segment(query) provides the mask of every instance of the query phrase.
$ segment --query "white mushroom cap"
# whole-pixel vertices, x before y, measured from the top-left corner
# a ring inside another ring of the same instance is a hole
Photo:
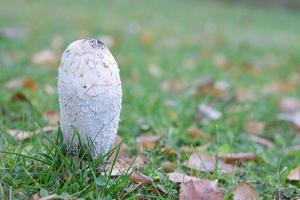
[[[72,42],[67,48],[63,54],[59,68],[58,79],[58,91],[60,107],[60,122],[65,142],[69,143],[74,134],[74,129],[76,129],[83,140],[92,142],[93,146],[93,152],[95,156],[99,156],[108,152],[112,148],[117,131],[121,108],[122,94],[121,83],[118,66],[114,58],[110,52],[101,41],[93,39],[85,39]],[[74,144],[78,144],[78,140],[74,139]]]

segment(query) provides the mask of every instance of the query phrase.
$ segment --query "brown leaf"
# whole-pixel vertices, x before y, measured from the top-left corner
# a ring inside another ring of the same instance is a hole
[[[216,98],[222,98],[228,95],[229,84],[225,81],[215,81],[209,78],[204,77],[197,80],[194,87],[193,86],[189,92],[190,93],[194,96],[199,96],[208,95],[212,96]]]
[[[28,99],[25,94],[21,92],[18,92],[14,94],[11,98],[12,101],[27,101]]]
[[[37,65],[41,65],[56,66],[58,61],[58,58],[56,54],[53,50],[48,49],[44,49],[46,50],[43,50],[34,54],[31,59],[32,63]]]
[[[273,148],[274,146],[274,144],[270,141],[264,138],[254,135],[249,135],[251,140],[256,143],[260,145],[264,146],[268,148]]]
[[[265,127],[265,123],[263,122],[261,122],[253,120],[250,120],[246,122],[245,127],[245,131],[249,134],[257,135],[262,133],[264,131]]]
[[[217,188],[217,181],[205,180],[201,180],[203,181],[190,181],[186,183],[181,183],[180,186],[180,191],[179,200],[223,200],[224,196],[224,193]]]
[[[245,153],[219,153],[218,152],[217,157],[227,163],[229,163],[233,164],[237,162],[244,162],[257,160],[257,155],[255,153],[247,152]]]
[[[175,156],[177,152],[176,149],[169,147],[165,147],[163,150],[164,153],[169,156]]]
[[[60,120],[60,116],[59,113],[53,110],[48,110],[44,113],[44,117],[49,124],[52,125],[56,125],[59,120]]]
[[[193,176],[190,176],[185,174],[174,172],[170,173],[167,174],[167,175],[170,181],[174,183],[186,183],[190,181],[199,181],[201,180]]]
[[[277,115],[277,117],[280,121],[281,120],[292,123],[295,127],[295,128],[299,129],[300,127],[300,110],[297,111],[293,113],[282,113]]]
[[[175,93],[176,94],[177,94],[181,93],[184,87],[182,81],[178,80],[166,80],[161,83],[161,90],[165,92],[171,91]]]
[[[292,181],[300,181],[300,167],[297,167],[293,169],[289,172],[287,179],[287,180]]]
[[[239,184],[233,193],[234,197],[232,198],[235,200],[258,200],[259,198],[259,197],[257,193],[253,188],[248,185],[244,183],[240,184]]]
[[[177,166],[176,163],[168,161],[166,161],[161,164],[164,171],[166,172],[170,172],[175,170]]]
[[[25,78],[23,80],[23,86],[25,87],[32,92],[35,92],[37,89],[37,85],[36,81],[29,77]]]
[[[149,177],[141,173],[137,172],[133,172],[129,177],[134,183],[139,183],[143,185],[144,186],[151,185],[153,182],[153,180]]]
[[[14,130],[10,129],[6,131],[8,132],[7,133],[11,136],[18,140],[24,140],[36,134],[36,133],[32,131],[28,131]]]
[[[45,126],[47,127],[44,127],[40,129],[38,129],[34,131],[29,131],[17,130],[11,129],[7,130],[7,132],[8,134],[16,139],[21,141],[38,134],[42,131],[46,133],[50,133],[54,132],[57,128],[58,127],[49,126]]]
[[[190,157],[185,163],[186,166],[191,169],[203,171],[201,172],[213,172],[215,169],[215,167],[219,168],[217,169],[225,173],[231,173],[235,171],[239,171],[240,170],[236,167],[230,164],[227,164],[220,160],[217,160],[208,155],[203,155],[205,154],[198,152],[194,152]]]
[[[142,186],[153,186],[153,192],[157,193],[161,195],[163,195],[167,194],[167,193],[162,186],[159,185],[154,183],[154,181],[149,177],[139,172],[134,172],[130,174],[129,177],[133,182]]]
[[[137,145],[138,143],[139,148],[143,148],[149,150],[153,149],[156,145],[158,141],[159,142],[161,138],[161,136],[157,135],[143,135],[136,138]]]
[[[5,89],[10,90],[15,88],[24,87],[28,89],[29,91],[34,92],[37,90],[37,85],[36,81],[29,77],[19,77],[21,78],[14,79],[7,82],[4,86]]]
[[[280,100],[279,104],[279,108],[281,112],[288,113],[294,113],[295,111],[299,111],[300,109],[300,101],[297,99],[293,97],[284,97],[284,98]]]
[[[294,82],[290,81],[286,82],[273,82],[267,85],[262,88],[262,93],[266,95],[270,95],[281,94],[285,92],[291,92],[295,90],[296,88],[296,84]]]

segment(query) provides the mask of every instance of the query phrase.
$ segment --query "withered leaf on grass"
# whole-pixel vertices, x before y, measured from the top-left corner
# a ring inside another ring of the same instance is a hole
[[[7,130],[7,133],[11,136],[18,140],[24,140],[36,134],[36,132],[32,131],[27,131],[15,130],[9,129],[11,130]]]
[[[191,169],[198,170],[204,172],[213,172],[215,169],[216,168],[221,171],[225,173],[231,173],[235,171],[237,172],[241,170],[240,169],[233,165],[225,163],[221,160],[217,160],[214,158],[210,156],[199,152],[194,152],[190,157],[185,163],[186,167],[190,168]]]
[[[184,86],[181,80],[176,79],[174,80],[166,80],[161,83],[161,90],[163,91],[167,91],[165,92],[171,91],[175,93],[176,94],[177,94],[181,93],[184,88]]]
[[[197,118],[200,122],[201,123],[205,125],[212,121],[220,119],[222,117],[222,113],[219,111],[205,104],[200,104],[197,109]]]
[[[279,105],[279,109],[281,112],[288,113],[293,113],[297,111],[300,111],[300,101],[297,99],[293,97],[284,97],[284,98],[280,100]]]
[[[175,170],[177,166],[176,163],[168,161],[164,161],[161,165],[164,171],[166,172],[170,172]]]
[[[28,101],[28,99],[25,94],[21,92],[18,92],[14,94],[11,98],[12,101]]]
[[[139,148],[143,148],[149,150],[154,148],[159,141],[160,141],[161,137],[160,135],[142,135],[138,137],[137,136],[136,140],[139,147]]]
[[[196,178],[197,177],[187,175],[182,173],[174,172],[170,173],[167,174],[169,180],[174,183],[186,183],[190,181],[200,181],[200,179]]]
[[[10,90],[15,88],[24,87],[28,89],[29,91],[34,92],[37,90],[37,84],[35,80],[34,80],[30,77],[19,77],[21,78],[17,78],[9,81],[4,85],[4,87],[6,90]]]
[[[296,128],[300,128],[300,110],[294,113],[282,113],[277,115],[278,119],[281,120],[292,123]]]
[[[274,148],[275,145],[269,140],[266,139],[255,135],[249,135],[251,140],[256,143],[260,145],[264,146],[268,148]]]
[[[256,135],[260,134],[264,131],[265,127],[265,123],[263,122],[261,122],[253,120],[250,120],[246,122],[245,127],[245,131],[250,134]]]
[[[46,133],[50,133],[55,131],[57,127],[47,126],[48,127],[44,127],[40,129],[38,129],[34,131],[29,131],[17,130],[11,129],[7,130],[7,132],[8,134],[16,139],[21,141],[38,134],[42,132],[41,131]]]
[[[219,153],[218,152],[217,157],[227,163],[231,163],[233,164],[237,162],[242,162],[253,161],[257,159],[257,155],[255,153],[249,152],[245,152],[247,153]]]
[[[295,90],[296,89],[296,85],[295,83],[291,81],[286,81],[288,82],[273,82],[267,85],[262,88],[262,94],[267,95],[273,95],[280,94],[284,92],[291,92]]]
[[[203,181],[190,181],[186,183],[181,183],[180,186],[180,191],[179,200],[223,200],[224,196],[224,193],[217,188],[217,181],[205,180],[201,180]]]
[[[293,169],[289,172],[287,179],[287,180],[292,181],[300,181],[300,167],[297,167]]]
[[[228,93],[229,86],[228,82],[224,81],[215,81],[208,77],[202,77],[195,82],[194,87],[193,85],[189,91],[189,93],[193,96],[199,96],[208,95],[212,96],[216,98],[222,98],[229,94]]]
[[[259,195],[257,193],[253,188],[248,185],[244,183],[238,185],[233,193],[234,196],[233,197],[234,200],[257,200],[259,199]]]
[[[39,65],[43,65],[56,66],[58,59],[57,55],[53,50],[49,49],[44,49],[46,50],[41,50],[41,51],[36,53],[32,56],[31,61],[34,64]]]

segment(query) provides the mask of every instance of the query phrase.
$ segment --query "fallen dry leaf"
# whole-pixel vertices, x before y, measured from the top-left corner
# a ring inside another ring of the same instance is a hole
[[[4,86],[5,89],[10,90],[15,88],[24,87],[28,89],[29,91],[34,92],[37,90],[37,84],[35,80],[34,80],[30,77],[19,77],[21,78],[14,79],[7,82]]]
[[[11,129],[7,130],[7,133],[11,136],[18,140],[24,140],[35,135],[39,134],[41,131],[46,133],[50,133],[54,132],[57,128],[58,127],[49,126],[45,126],[47,127],[44,127],[40,129],[38,129],[34,131],[29,131],[17,130]]]
[[[11,136],[18,140],[24,140],[36,134],[34,131],[28,131],[14,130],[11,129],[7,130],[7,133]]]
[[[184,87],[182,82],[179,80],[166,80],[161,83],[161,90],[165,92],[171,91],[175,93],[176,94],[177,94],[181,93]]]
[[[233,164],[237,162],[244,162],[257,160],[257,155],[255,153],[249,152],[245,152],[247,153],[219,153],[218,152],[217,157],[227,163],[229,163]]]
[[[136,140],[137,143],[139,148],[143,148],[149,150],[153,149],[160,140],[161,138],[161,136],[157,135],[144,135],[137,137]]]
[[[286,151],[288,152],[286,153],[293,153],[299,151],[300,151],[300,144],[296,145],[288,147],[287,147]]]
[[[245,123],[245,131],[249,134],[257,135],[262,133],[264,131],[266,124],[263,122],[261,122],[253,120],[250,120]]]
[[[267,85],[262,88],[262,94],[267,95],[272,95],[281,94],[285,92],[291,92],[295,90],[297,85],[293,82],[292,81],[289,81],[285,82],[273,82]]]
[[[32,197],[32,200],[39,200],[40,198],[39,194],[35,193]]]
[[[165,147],[164,149],[163,147],[163,152],[168,156],[176,156],[177,152],[176,149],[175,149],[171,147]]]
[[[212,96],[216,98],[222,98],[228,95],[229,86],[228,82],[224,81],[215,81],[208,77],[203,77],[199,79],[193,84],[194,86],[189,90],[189,94],[190,94],[193,96],[199,96],[208,95]]]
[[[153,180],[149,177],[139,172],[134,172],[130,174],[129,177],[134,183],[139,185],[142,186],[151,186],[153,187],[152,191],[158,194],[163,195],[167,194],[167,193],[161,185],[157,184],[155,184]]]
[[[14,94],[11,98],[12,101],[28,101],[28,99],[25,94],[21,92],[18,92]]]
[[[231,64],[225,55],[221,54],[217,54],[213,56],[213,63],[217,66],[222,69],[226,69],[230,67],[231,65]]]
[[[292,181],[300,181],[300,167],[297,167],[293,169],[289,172],[287,179],[287,180]]]
[[[176,163],[168,161],[166,161],[161,164],[161,165],[165,173],[166,172],[171,172],[175,170],[177,166]]]
[[[38,65],[43,65],[56,66],[58,59],[57,55],[54,51],[49,49],[44,49],[46,50],[43,50],[34,54],[31,59],[32,63]]]
[[[60,119],[60,117],[59,113],[53,110],[48,110],[44,113],[44,117],[47,122],[51,125],[56,125]]]
[[[274,148],[274,144],[270,141],[264,138],[254,135],[249,135],[251,140],[256,143],[260,145],[264,146],[268,148]]]
[[[189,169],[199,170],[203,172],[212,172],[214,171],[216,167],[221,171],[225,173],[231,173],[235,171],[239,171],[240,170],[236,167],[230,164],[224,163],[223,161],[214,159],[214,158],[208,155],[198,152],[194,152],[190,157],[185,163],[186,167],[191,168]]]
[[[173,173],[168,173],[167,175],[169,180],[174,183],[186,183],[190,181],[200,181],[200,179],[196,178],[197,177],[187,175],[182,173],[172,172]]]
[[[292,123],[295,127],[299,129],[300,127],[300,111],[296,111],[295,113],[281,113],[277,115],[277,117],[280,121],[281,120]]]
[[[39,198],[39,200],[49,200],[56,199],[57,195],[58,194],[51,194],[53,195],[49,195]]]
[[[223,200],[224,196],[224,193],[217,188],[217,181],[205,180],[201,180],[203,181],[190,181],[186,183],[181,183],[180,185],[180,189],[179,200]]]
[[[197,118],[200,122],[201,123],[205,125],[212,121],[220,119],[222,117],[222,113],[209,106],[205,104],[200,104],[197,109]]]
[[[295,111],[299,111],[300,109],[300,101],[297,99],[293,97],[284,97],[284,98],[280,100],[279,104],[279,108],[281,112],[288,113],[294,113]]]
[[[248,185],[244,183],[240,184],[239,184],[233,193],[233,199],[236,200],[257,200],[259,199],[259,195],[257,193],[253,188]]]

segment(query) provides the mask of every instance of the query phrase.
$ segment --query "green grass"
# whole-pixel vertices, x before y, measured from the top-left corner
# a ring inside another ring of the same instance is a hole
[[[211,137],[212,146],[208,150],[211,154],[218,151],[237,152],[255,151],[260,157],[259,161],[244,163],[245,172],[241,175],[195,173],[201,178],[219,179],[220,187],[225,191],[226,197],[230,198],[233,190],[239,182],[251,182],[263,199],[271,199],[279,192],[290,198],[300,195],[299,183],[290,183],[285,180],[289,170],[300,164],[300,153],[287,154],[286,147],[300,143],[300,138],[290,125],[276,120],[278,100],[284,96],[300,97],[300,89],[265,96],[261,94],[262,87],[273,82],[290,80],[292,76],[296,77],[296,88],[300,88],[300,39],[299,12],[267,7],[262,8],[191,0],[183,1],[175,0],[158,1],[134,0],[112,1],[50,1],[0,0],[0,29],[10,26],[25,26],[31,28],[28,36],[22,39],[0,37],[0,148],[6,152],[13,152],[17,154],[0,153],[0,199],[30,199],[36,192],[42,195],[51,194],[58,194],[62,197],[121,199],[135,199],[141,196],[151,199],[174,199],[178,194],[179,187],[167,180],[161,164],[168,160],[178,164],[176,171],[190,173],[182,164],[188,155],[180,153],[179,148],[183,145],[197,146],[207,141],[193,141],[188,135],[188,129],[194,124]],[[112,35],[115,39],[117,44],[110,49],[119,64],[123,87],[124,97],[119,134],[124,138],[132,157],[137,153],[135,137],[142,134],[141,127],[147,125],[151,134],[159,134],[163,136],[161,143],[154,150],[141,152],[151,161],[141,171],[166,190],[167,194],[161,196],[146,186],[133,190],[132,183],[126,175],[112,180],[96,171],[96,165],[94,160],[84,163],[90,168],[84,171],[69,157],[62,154],[59,145],[55,143],[56,135],[39,134],[19,143],[6,133],[7,129],[34,130],[47,125],[41,114],[48,109],[58,110],[57,94],[49,95],[44,90],[46,83],[56,87],[57,67],[36,66],[29,61],[33,53],[49,47],[55,34],[61,35],[64,39],[63,49],[72,41],[84,37],[92,38],[101,35]],[[254,94],[254,100],[242,102],[220,100],[207,95],[191,97],[188,91],[190,86],[200,77],[210,76],[215,80],[226,80],[230,85],[229,97],[241,86]],[[267,125],[263,135],[275,143],[275,149],[269,150],[253,143],[244,132],[244,123],[251,118],[265,122]],[[222,111],[224,115],[222,119],[202,127],[195,117],[198,103],[206,103]],[[37,81],[39,89],[36,93],[31,93],[24,88],[7,91],[1,87],[6,81],[25,75],[29,76]],[[171,91],[161,91],[161,85],[164,80],[181,81],[183,89],[177,94]],[[216,55],[225,56],[232,65],[226,69],[221,69],[214,62]],[[13,102],[10,97],[17,91],[22,91],[28,96],[29,102]],[[157,64],[161,69],[161,76],[155,77],[149,73],[149,64]],[[245,64],[259,64],[259,72],[255,74],[245,71]],[[168,157],[163,152],[163,147],[171,147],[177,150],[176,157]],[[195,69],[185,69],[187,59],[195,63]],[[137,27],[139,33],[132,33],[132,27]],[[17,155],[21,153],[30,157]],[[56,165],[59,158],[60,165]],[[143,34],[145,42],[141,39]]]

